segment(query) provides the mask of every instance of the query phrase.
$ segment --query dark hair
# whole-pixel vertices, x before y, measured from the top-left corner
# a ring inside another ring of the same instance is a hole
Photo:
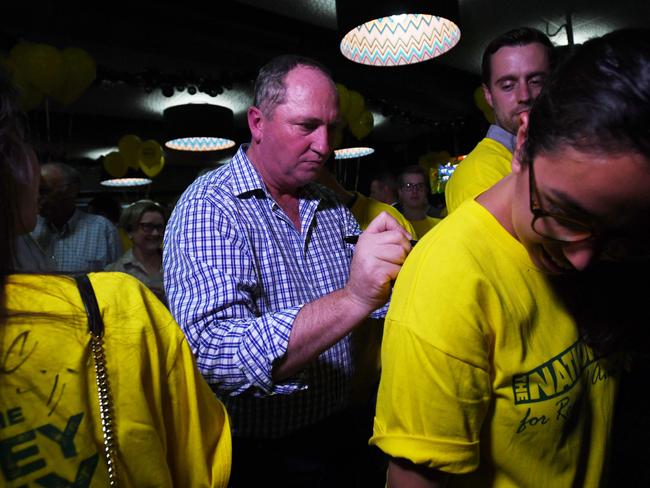
[[[566,58],[549,77],[531,110],[526,141],[521,159],[524,163],[531,160],[539,153],[549,153],[563,147],[569,146],[584,152],[637,152],[650,159],[650,29],[623,29],[586,42]]]
[[[377,181],[388,187],[392,192],[396,191],[397,187],[397,181],[396,177],[393,173],[388,171],[384,171],[372,177],[371,181]]]
[[[156,212],[162,215],[164,221],[167,222],[167,215],[164,207],[157,203],[151,200],[140,200],[133,203],[124,210],[121,215],[120,222],[123,229],[128,232],[132,232],[142,217],[147,212]]]
[[[426,187],[429,188],[429,179],[425,169],[418,165],[409,165],[402,169],[398,176],[398,185],[401,187],[404,183],[404,175],[409,174],[418,174],[423,176]]]
[[[267,117],[271,115],[275,107],[280,104],[284,103],[286,94],[286,87],[284,82],[287,74],[296,67],[303,66],[321,71],[322,73],[331,78],[331,74],[327,67],[315,60],[304,56],[294,55],[283,55],[274,58],[261,68],[255,81],[253,105],[261,110]]]
[[[17,103],[17,93],[5,72],[0,69],[0,281],[0,287],[3,287],[5,276],[10,273],[13,264],[15,240],[17,236],[17,226],[20,213],[20,202],[19,196],[23,187],[30,181],[29,150],[25,140],[25,129],[23,119],[23,114],[19,111]]]
[[[547,52],[550,64],[553,59],[554,48],[548,37],[542,32],[537,29],[528,27],[520,27],[504,33],[491,41],[485,49],[483,54],[481,67],[482,75],[482,82],[489,87],[492,72],[491,61],[492,56],[500,49],[507,46],[523,46],[535,43],[538,43],[547,48]]]

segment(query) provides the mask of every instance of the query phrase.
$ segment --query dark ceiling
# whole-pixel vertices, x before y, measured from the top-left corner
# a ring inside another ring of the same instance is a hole
[[[122,135],[132,133],[144,138],[162,139],[162,108],[180,103],[218,103],[233,109],[241,143],[248,139],[244,116],[256,70],[274,55],[293,52],[317,58],[330,67],[336,81],[360,92],[378,119],[372,132],[361,142],[378,147],[375,160],[391,167],[416,162],[419,155],[429,150],[446,150],[453,154],[469,151],[485,131],[486,123],[473,101],[473,91],[480,84],[479,71],[481,51],[489,39],[514,26],[529,25],[547,31],[556,45],[567,45],[567,19],[577,43],[619,27],[650,26],[650,3],[646,0],[513,1],[501,0],[459,0],[461,40],[452,51],[436,59],[415,65],[390,68],[365,67],[348,61],[339,53],[334,0],[224,0],[217,2],[157,2],[151,6],[86,3],[73,6],[62,2],[42,4],[25,2],[15,7],[4,7],[0,25],[0,49],[6,52],[20,39],[46,43],[62,48],[75,45],[89,52],[98,64],[98,76],[93,86],[69,107],[52,102],[31,112],[30,117],[38,141],[52,157],[79,162],[88,166],[99,166],[99,154],[109,152]],[[180,191],[202,166],[212,164],[223,155],[198,157],[166,154],[168,165],[155,183],[169,193]],[[214,98],[200,93],[193,98],[187,94],[187,86],[202,83],[208,91],[224,91]],[[164,88],[175,93],[173,97],[163,96]]]

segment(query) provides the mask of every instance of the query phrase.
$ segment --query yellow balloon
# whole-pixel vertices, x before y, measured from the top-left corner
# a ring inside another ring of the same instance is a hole
[[[341,119],[345,118],[347,113],[349,109],[350,95],[348,89],[342,84],[336,82],[337,93],[338,91],[339,105],[339,115]]]
[[[107,173],[115,178],[120,178],[126,175],[128,168],[123,156],[120,152],[114,151],[104,156],[103,161],[103,166]]]
[[[162,149],[160,145],[157,141],[153,140],[147,140],[141,144],[139,157],[140,167],[141,168],[144,166],[150,168],[156,167],[159,163],[160,159],[163,154]]]
[[[165,160],[164,156],[161,156],[157,164],[151,167],[145,166],[141,160],[140,167],[143,172],[150,178],[157,176],[163,169],[165,164]]]
[[[44,96],[43,92],[31,84],[23,72],[14,65],[12,73],[12,81],[18,91],[19,97],[19,103],[22,110],[27,111],[37,108],[42,103]]]
[[[135,169],[139,169],[139,163],[141,140],[137,135],[129,134],[124,136],[119,140],[118,145],[119,150],[123,157],[128,167]]]
[[[60,88],[65,81],[66,71],[64,60],[60,51],[51,45],[36,43],[22,42],[15,45],[10,52],[10,57],[16,66],[18,70],[22,71],[30,83],[45,94],[50,95]]]
[[[66,105],[71,103],[80,97],[92,83],[96,77],[96,64],[92,57],[83,49],[74,47],[68,47],[61,52],[64,60],[66,71],[66,78],[64,83],[52,94],[56,99]]]
[[[349,106],[348,110],[346,114],[346,119],[351,126],[360,116],[365,109],[365,103],[364,99],[361,94],[357,91],[353,90],[349,90]]]
[[[483,113],[486,119],[490,124],[494,123],[494,113],[492,109],[487,102],[482,86],[478,86],[475,90],[473,95],[474,101],[476,105]]]
[[[374,118],[371,112],[365,109],[356,120],[350,122],[350,130],[356,139],[360,140],[366,137],[371,131],[374,125]]]

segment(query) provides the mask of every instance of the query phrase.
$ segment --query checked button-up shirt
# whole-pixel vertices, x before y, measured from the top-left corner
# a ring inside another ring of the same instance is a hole
[[[349,399],[349,383],[354,369],[349,335],[324,352],[297,376],[277,383],[272,380],[272,364],[286,352],[293,323],[302,306],[344,286],[347,281],[354,247],[344,242],[344,236],[359,233],[358,225],[350,213],[329,190],[311,183],[301,190],[299,205],[301,228],[300,233],[270,195],[256,170],[245,154],[246,146],[242,146],[229,164],[197,179],[181,197],[168,223],[164,243],[164,281],[171,311],[185,333],[204,377],[227,406],[233,420],[233,435],[245,437],[279,437],[324,418],[346,407]]]

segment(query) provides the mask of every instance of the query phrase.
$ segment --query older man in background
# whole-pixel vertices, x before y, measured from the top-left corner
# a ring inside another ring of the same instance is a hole
[[[41,175],[38,223],[31,236],[51,263],[54,271],[69,273],[89,272],[103,270],[105,266],[115,261],[121,254],[118,232],[111,222],[102,216],[88,214],[76,208],[76,199],[80,191],[81,181],[79,173],[69,165],[61,163],[48,163],[41,166]]]

